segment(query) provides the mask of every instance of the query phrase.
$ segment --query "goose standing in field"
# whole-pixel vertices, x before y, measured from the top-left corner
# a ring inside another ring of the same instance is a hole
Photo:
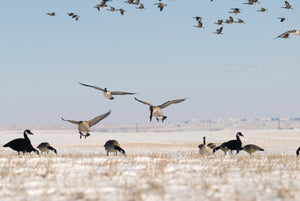
[[[291,31],[287,31],[283,33],[275,38],[273,39],[282,38],[286,38],[284,39],[289,38],[289,34],[294,33],[294,35],[299,36],[300,36],[300,30],[289,30]]]
[[[41,153],[47,152],[45,153],[49,154],[49,151],[53,151],[56,155],[57,154],[57,150],[51,146],[48,142],[43,142],[39,144],[37,148],[41,151]]]
[[[88,138],[86,137],[90,136],[90,127],[94,126],[96,124],[108,116],[111,112],[112,111],[110,111],[106,113],[98,116],[88,121],[82,121],[68,120],[64,120],[66,119],[62,118],[63,121],[67,121],[78,125],[79,135],[80,133],[80,140],[83,137]],[[83,134],[84,133],[86,134]]]
[[[300,147],[299,147],[296,152],[297,158],[299,155],[300,151]]]
[[[29,152],[33,151],[37,153],[39,152],[34,148],[33,147],[30,140],[27,135],[29,134],[32,135],[34,134],[29,130],[28,129],[23,132],[24,138],[21,138],[15,139],[9,142],[2,146],[4,147],[8,147],[18,152],[18,156],[20,152],[24,152],[23,153],[24,156],[25,152]]]
[[[180,99],[168,101],[160,105],[156,106],[153,105],[147,102],[139,100],[140,99],[135,98],[136,101],[140,102],[149,106],[150,112],[150,123],[152,119],[152,116],[156,117],[157,121],[161,120],[163,123],[164,121],[167,117],[168,116],[163,116],[162,109],[172,104],[180,103],[181,102],[187,99],[183,98],[185,99]]]
[[[240,149],[243,150],[250,154],[251,155],[256,151],[263,151],[265,150],[260,147],[256,145],[252,144],[249,144],[244,146]]]
[[[206,138],[204,135],[203,140],[203,144],[198,145],[200,155],[208,155],[212,154],[213,150],[210,146],[206,145]]]
[[[241,149],[242,145],[242,143],[239,137],[239,136],[243,136],[244,135],[240,132],[239,131],[236,135],[236,140],[231,140],[227,142],[221,143],[223,144],[219,147],[217,147],[213,150],[213,154],[214,153],[219,149],[222,147],[223,148],[228,148],[231,152],[231,154],[233,150],[236,150],[237,154],[238,154]]]
[[[113,95],[132,95],[137,93],[124,92],[118,91],[108,91],[107,88],[103,88],[105,89],[99,87],[85,84],[79,82],[79,84],[83,85],[84,86],[91,87],[98,90],[103,91],[104,95],[104,97],[108,98],[108,99],[112,100],[114,99]]]
[[[225,145],[224,143],[220,144],[221,143],[209,143],[208,146],[209,146],[213,149],[213,153],[214,153],[220,149],[224,152],[225,156],[228,150],[229,152],[229,150]]]
[[[108,140],[105,144],[104,146],[106,151],[107,151],[107,156],[109,156],[109,152],[115,152],[116,156],[118,151],[119,152],[125,156],[126,156],[126,154],[125,150],[121,148],[119,143],[115,140]]]

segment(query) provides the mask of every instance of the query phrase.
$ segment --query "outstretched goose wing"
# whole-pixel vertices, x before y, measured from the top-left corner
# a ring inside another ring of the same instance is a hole
[[[75,124],[79,124],[79,121],[71,120],[65,120],[64,118],[60,118],[64,121],[67,121],[72,123]]]
[[[180,103],[181,102],[187,99],[184,99],[186,98],[182,99],[179,99],[168,101],[164,103],[161,105],[158,106],[162,109],[172,104]]]
[[[153,106],[153,105],[147,102],[139,100],[139,99],[136,98],[134,99],[144,104],[151,106]]]
[[[132,95],[136,93],[127,92],[115,91],[111,91],[111,95]]]
[[[79,84],[83,85],[84,86],[91,87],[98,90],[105,91],[105,90],[99,87],[85,84],[79,82]]]
[[[294,30],[290,30],[290,31],[285,32],[273,39],[276,39],[282,37],[286,35],[294,32]]]
[[[96,124],[108,116],[111,112],[112,111],[110,111],[106,113],[96,117],[93,119],[89,121],[89,125],[90,127]]]

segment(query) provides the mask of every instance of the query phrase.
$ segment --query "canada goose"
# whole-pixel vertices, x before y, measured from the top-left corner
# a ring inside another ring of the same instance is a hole
[[[45,14],[48,14],[46,15],[53,16],[58,16],[54,13],[56,12],[50,12]]]
[[[181,102],[187,99],[183,98],[185,99],[180,99],[168,101],[158,106],[155,106],[147,102],[139,100],[140,99],[135,98],[136,101],[137,99],[137,101],[147,105],[150,106],[150,123],[152,119],[152,116],[156,117],[157,121],[159,121],[159,118],[163,123],[164,121],[167,117],[168,116],[163,116],[162,109],[172,104],[180,103]]]
[[[204,28],[203,25],[204,24],[200,21],[198,21],[198,25],[196,27],[194,24],[194,27],[200,28]]]
[[[134,2],[134,0],[128,0],[123,2],[126,2],[124,3],[133,4]]]
[[[225,143],[219,144],[221,143],[209,143],[208,146],[209,146],[213,149],[213,153],[214,153],[220,149],[224,152],[225,156],[228,150],[229,152],[229,150],[225,145]]]
[[[244,24],[244,21],[243,20],[239,18],[238,21],[237,21],[234,23]]]
[[[252,144],[247,144],[249,145],[246,145],[242,147],[241,146],[241,150],[244,150],[245,151],[251,155],[256,151],[263,151],[265,150],[256,145]]]
[[[248,0],[248,2],[246,3],[242,3],[245,4],[250,5],[254,5],[255,3],[259,3],[258,0]]]
[[[201,21],[202,19],[202,17],[198,16],[194,16],[196,17],[192,17],[196,19],[196,21]]]
[[[299,156],[300,148],[300,147],[299,147],[296,152],[297,158]]]
[[[229,19],[226,19],[226,24],[230,24],[234,23],[234,19],[230,16]]]
[[[40,153],[46,152],[48,155],[50,150],[54,152],[56,154],[57,154],[57,150],[51,146],[48,142],[43,142],[39,144],[37,148],[42,152]]]
[[[117,9],[119,10],[121,15],[124,15],[124,11],[125,12],[127,11],[125,10],[121,8],[122,9]]]
[[[237,151],[237,155],[241,149],[242,145],[242,143],[239,137],[239,136],[243,136],[244,135],[240,132],[239,131],[236,135],[236,140],[231,140],[227,142],[222,143],[221,147],[219,148],[215,148],[213,151],[213,153],[222,147],[225,147],[232,151],[235,150]]]
[[[222,25],[223,21],[223,19],[219,19],[216,23],[215,21],[215,24],[220,25]]]
[[[285,1],[285,7],[280,7],[283,8],[288,9],[292,9],[292,8],[288,1]]]
[[[283,17],[279,17],[276,19],[280,19],[280,22],[283,22],[287,20],[287,18]]]
[[[237,14],[242,13],[240,11],[242,10],[239,8],[230,8],[233,10],[228,12],[231,13]]]
[[[135,0],[137,1],[133,2],[133,4],[138,5],[140,5],[140,0]]]
[[[143,4],[139,4],[139,7],[136,7],[136,9],[145,9]]]
[[[115,12],[116,10],[114,7],[110,6],[110,9],[106,9],[112,12]]]
[[[292,33],[294,33],[294,35],[299,36],[300,36],[300,30],[292,30],[285,32],[273,39],[282,38],[289,38],[289,34]]]
[[[25,152],[29,152],[30,153],[32,151],[36,152],[37,154],[39,153],[31,144],[31,142],[27,135],[29,134],[32,135],[34,134],[29,130],[27,130],[29,129],[25,130],[23,134],[24,136],[24,138],[21,138],[15,139],[9,142],[2,146],[5,147],[9,147],[14,150],[18,152],[18,156],[19,154],[19,152],[23,152],[23,156],[25,153]]]
[[[154,3],[154,5],[158,5],[158,8],[160,8],[160,11],[163,11],[163,9],[166,5],[167,7],[167,4],[161,3]]]
[[[98,90],[103,91],[104,95],[104,97],[108,98],[108,99],[112,100],[115,98],[111,96],[114,95],[132,95],[136,93],[125,92],[117,91],[108,91],[107,88],[103,88],[105,89],[99,87],[85,84],[79,82],[79,84],[80,84],[84,86],[91,87]]]
[[[121,148],[119,143],[115,140],[108,140],[105,144],[104,146],[106,151],[107,151],[107,156],[109,156],[109,152],[115,152],[116,156],[118,151],[125,156],[126,156],[126,154],[125,150]]]
[[[78,14],[70,13],[66,13],[73,18],[75,18],[76,21],[78,21],[80,16],[76,15]]]
[[[206,145],[206,139],[204,135],[203,140],[203,144],[198,145],[200,155],[208,155],[212,154],[213,150],[210,146]]]
[[[256,11],[259,12],[266,12],[268,10],[264,8],[259,8],[261,9]]]
[[[80,133],[80,139],[84,136],[85,138],[89,136],[90,136],[90,127],[94,126],[96,124],[108,116],[111,112],[112,111],[110,111],[106,113],[98,116],[88,121],[82,121],[68,120],[63,119],[65,118],[60,118],[64,121],[67,121],[78,125],[79,135]],[[86,134],[83,134],[84,133]]]
[[[223,35],[222,30],[223,30],[223,26],[218,29],[215,30],[217,31],[212,33],[216,34],[221,35],[219,34]]]

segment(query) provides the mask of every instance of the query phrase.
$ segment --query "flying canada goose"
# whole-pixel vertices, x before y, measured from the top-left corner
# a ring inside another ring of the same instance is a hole
[[[226,19],[226,24],[230,24],[234,23],[234,19],[230,16],[229,19]]]
[[[161,3],[154,3],[154,5],[158,5],[158,8],[160,8],[160,11],[163,11],[163,9],[166,5],[167,7],[167,4]]]
[[[109,152],[115,152],[116,156],[118,151],[119,152],[125,156],[126,156],[126,154],[125,150],[121,148],[119,143],[115,140],[108,140],[105,144],[104,146],[106,151],[107,151],[107,156],[109,156]]]
[[[108,116],[111,112],[112,111],[110,111],[106,113],[98,116],[88,121],[82,121],[68,120],[64,120],[66,119],[62,118],[63,121],[67,121],[78,125],[79,135],[80,133],[80,140],[83,137],[87,138],[86,137],[90,136],[90,127],[94,126],[96,124]],[[83,134],[84,133],[86,134]]]
[[[113,97],[111,96],[113,95],[132,95],[136,93],[125,92],[117,91],[108,91],[107,88],[103,88],[105,89],[99,87],[85,84],[79,82],[79,84],[83,85],[84,86],[91,87],[93,88],[104,92],[104,97],[108,98],[108,99],[112,100],[115,98]]]
[[[140,5],[140,0],[135,0],[137,1],[133,2],[133,4],[138,5]]]
[[[243,20],[239,18],[238,21],[234,22],[240,24],[244,24],[244,21]]]
[[[116,10],[114,7],[110,6],[110,9],[106,9],[112,12],[115,12]]]
[[[263,151],[265,150],[256,145],[252,144],[247,144],[249,145],[246,145],[242,147],[241,146],[241,150],[244,150],[245,151],[251,155],[256,151]]]
[[[118,9],[119,12],[120,10],[120,14],[123,15],[125,14],[123,13],[127,11],[125,10],[121,8],[122,9]]]
[[[280,19],[280,22],[283,22],[287,20],[287,18],[283,17],[279,17],[276,19]]]
[[[128,0],[123,2],[126,2],[124,3],[133,4],[134,2],[134,0]]]
[[[145,9],[143,4],[139,4],[139,7],[136,7],[136,9]]]
[[[155,106],[147,102],[139,100],[140,99],[135,98],[136,101],[137,99],[137,101],[147,105],[150,106],[150,123],[152,119],[152,116],[156,117],[157,121],[159,121],[159,118],[163,123],[164,121],[167,117],[168,116],[163,116],[162,109],[172,104],[180,103],[181,102],[187,99],[183,98],[185,99],[180,99],[168,101],[158,106]]]
[[[50,12],[45,14],[48,14],[46,15],[53,16],[58,16],[54,13],[56,12]]]
[[[198,25],[196,27],[194,24],[194,27],[200,28],[204,28],[203,25],[204,24],[200,21],[198,21]]]
[[[192,17],[196,19],[196,21],[201,21],[202,19],[202,17],[198,16],[194,16],[196,17]]]
[[[242,10],[239,8],[230,8],[233,10],[228,12],[231,13],[238,14],[242,13],[240,11]]]
[[[294,35],[299,36],[300,36],[300,30],[292,30],[285,32],[273,39],[282,38],[286,38],[284,39],[289,38],[289,34],[292,33],[294,33]]]
[[[261,9],[256,11],[259,12],[266,12],[268,10],[264,8],[259,8]]]
[[[37,148],[42,152],[40,153],[42,153],[46,152],[48,155],[50,150],[54,152],[56,154],[57,154],[57,150],[51,146],[48,142],[43,142],[39,144]]]
[[[223,26],[218,29],[215,30],[217,31],[212,33],[216,34],[221,35],[219,34],[223,35],[222,30],[223,30]]]
[[[242,4],[253,5],[257,3],[258,4],[259,3],[258,0],[248,0],[248,2],[246,3],[244,3]]]
[[[286,2],[285,0],[285,7],[281,7],[281,8],[288,9],[293,9],[287,0]]]
[[[32,151],[36,152],[38,154],[40,153],[34,148],[33,147],[30,140],[27,135],[29,134],[32,135],[34,134],[29,130],[27,130],[29,129],[25,130],[23,134],[24,136],[24,138],[21,138],[15,139],[9,142],[2,146],[5,147],[9,147],[14,150],[18,152],[18,156],[20,152],[24,152],[23,153],[24,156],[25,152],[29,152],[30,153]]]
[[[78,14],[70,13],[66,13],[73,18],[75,18],[76,21],[78,21],[80,16],[76,15]]]
[[[300,147],[299,147],[296,152],[297,158],[299,155],[300,151]]]
[[[216,23],[215,21],[215,24],[220,25],[222,25],[223,21],[223,19],[219,19]]]
[[[198,145],[200,155],[208,155],[212,154],[213,150],[210,146],[206,145],[206,139],[204,135],[203,140],[203,144]]]
[[[217,147],[213,150],[213,154],[214,153],[219,149],[222,147],[225,147],[229,149],[230,151],[231,149],[231,154],[233,150],[236,150],[237,154],[238,154],[241,149],[242,145],[242,143],[239,137],[239,136],[243,136],[244,135],[240,132],[239,131],[236,135],[236,140],[231,140],[227,142],[222,143],[221,147]]]

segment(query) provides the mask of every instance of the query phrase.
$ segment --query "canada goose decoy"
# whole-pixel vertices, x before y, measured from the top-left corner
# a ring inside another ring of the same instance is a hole
[[[266,12],[268,10],[264,8],[259,8],[261,9],[256,11],[259,12]]]
[[[202,19],[202,17],[198,16],[194,16],[196,17],[192,17],[196,19],[196,21],[201,21]]]
[[[229,11],[229,13],[240,14],[241,13],[241,9],[239,8],[230,8],[233,10]]]
[[[167,7],[167,4],[161,3],[154,3],[154,5],[158,5],[158,9],[159,7],[160,11],[163,11],[163,9],[166,5]]]
[[[239,136],[243,136],[244,135],[240,132],[239,131],[236,135],[236,140],[231,140],[227,142],[223,143],[222,143],[221,147],[227,147],[230,151],[231,149],[231,153],[234,149],[235,151],[236,149],[237,155],[241,149],[242,145],[242,143],[239,137]],[[216,147],[213,152],[213,153],[219,149],[221,148],[219,148],[217,149]]]
[[[66,13],[73,18],[75,18],[76,21],[78,21],[80,16],[76,15],[78,14],[72,13]]]
[[[153,115],[155,117],[157,121],[161,120],[163,123],[167,116],[163,116],[163,114],[162,109],[172,104],[180,103],[181,102],[185,100],[186,100],[186,98],[182,99],[179,99],[168,101],[160,105],[156,106],[153,105],[147,102],[139,100],[140,99],[135,98],[136,101],[140,102],[149,106],[150,114],[150,123]]]
[[[294,33],[294,35],[299,36],[300,36],[300,30],[292,30],[285,32],[273,39],[281,38],[285,38],[285,39],[289,38],[289,34]]]
[[[37,153],[39,153],[32,145],[30,140],[27,135],[29,134],[32,135],[34,134],[29,130],[28,129],[23,132],[24,138],[21,138],[15,139],[9,142],[2,146],[4,147],[8,147],[18,152],[18,156],[20,152],[24,152],[23,153],[24,156],[25,152],[29,152],[33,151]]]
[[[198,145],[200,155],[208,155],[212,154],[213,150],[210,146],[206,145],[206,138],[204,135],[203,140],[203,144]]]
[[[127,11],[125,10],[121,8],[122,9],[118,9],[119,12],[120,10],[120,14],[123,15],[125,14],[123,13]]]
[[[50,12],[45,14],[48,14],[46,15],[53,16],[58,16],[54,13],[56,12]]]
[[[223,26],[218,29],[216,29],[216,32],[213,32],[214,34],[223,35],[222,30],[223,30]]]
[[[244,20],[243,20],[239,18],[238,21],[234,22],[240,24],[244,24]]]
[[[136,7],[136,9],[145,9],[143,4],[139,4],[139,7]]]
[[[226,19],[226,24],[230,24],[234,23],[234,21],[233,17],[230,16],[229,19]]]
[[[115,98],[111,96],[116,95],[132,95],[137,93],[124,92],[118,91],[108,91],[107,88],[103,88],[105,89],[99,87],[85,84],[79,82],[79,84],[83,85],[84,86],[91,87],[98,90],[103,91],[104,95],[104,97],[108,98],[108,99],[112,100]]]
[[[194,24],[194,27],[200,28],[204,28],[203,25],[204,24],[200,21],[198,21],[198,25],[196,27]]]
[[[280,22],[283,22],[287,20],[287,18],[283,17],[279,17],[276,19],[280,19]]]
[[[109,156],[109,152],[115,152],[116,156],[118,151],[119,152],[125,156],[126,156],[126,154],[125,150],[121,148],[119,143],[115,140],[108,140],[105,144],[104,146],[106,151],[107,151],[107,156]]]
[[[299,147],[296,152],[297,158],[299,155],[300,151],[300,147]]]
[[[285,1],[285,7],[281,7],[281,8],[288,9],[293,9],[288,1]]]
[[[53,151],[56,155],[57,154],[57,150],[51,146],[48,142],[43,142],[39,144],[37,148],[41,151],[41,153],[47,152],[45,153],[49,154],[49,151]]]
[[[220,25],[222,25],[223,21],[223,19],[219,19],[216,23],[215,21],[215,24]]]
[[[79,135],[80,133],[80,140],[83,137],[87,138],[86,137],[90,136],[90,127],[94,126],[96,124],[108,116],[111,112],[112,111],[110,111],[106,113],[98,116],[88,121],[82,121],[68,120],[63,119],[65,118],[60,118],[64,121],[67,121],[78,125]],[[86,134],[83,134],[84,133]]]
[[[240,149],[243,150],[250,154],[251,155],[256,151],[263,151],[265,150],[260,147],[256,145],[252,144],[249,144],[244,146]]]

